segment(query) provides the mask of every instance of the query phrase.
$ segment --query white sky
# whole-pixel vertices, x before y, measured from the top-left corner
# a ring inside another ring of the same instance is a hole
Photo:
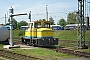
[[[14,8],[14,13],[22,13],[27,12],[28,14],[31,10],[32,17],[31,15],[32,21],[40,19],[44,19],[42,18],[46,19],[46,5],[49,5],[47,6],[49,14],[48,18],[49,17],[51,16],[51,18],[52,16],[55,22],[56,23],[57,23],[59,19],[64,18],[66,21],[67,19],[67,14],[70,12],[77,11],[78,9],[78,0],[1,0],[0,3],[0,24],[3,23],[4,25],[5,21],[5,18],[2,18],[6,16],[4,16],[6,13],[8,18],[7,19],[9,18],[9,10],[11,6]],[[29,22],[28,15],[24,16],[18,16],[14,17],[19,23],[22,19],[23,20],[27,22]],[[89,5],[88,3],[87,7]],[[89,1],[90,1],[90,0],[86,0]],[[87,10],[88,12],[88,9]]]

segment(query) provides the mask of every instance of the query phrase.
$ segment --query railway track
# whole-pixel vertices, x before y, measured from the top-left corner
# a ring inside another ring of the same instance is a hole
[[[12,60],[45,60],[42,58],[35,57],[33,56],[29,56],[22,54],[17,53],[9,51],[10,50],[6,50],[0,49],[0,56],[7,59]],[[16,44],[22,44],[21,40],[17,38],[18,39],[13,39],[13,43]]]
[[[55,50],[53,51],[58,52],[68,54],[81,57],[90,58],[90,53],[88,52],[83,52],[78,50],[74,50],[65,48],[57,48],[53,47],[55,48],[49,48],[49,50]]]
[[[90,53],[88,52],[83,52],[78,50],[74,50],[65,48],[59,48],[56,47],[52,48],[45,48],[48,49],[53,50],[57,52],[69,54],[76,56],[88,58],[90,58]],[[20,43],[21,43],[21,41],[17,42]],[[75,42],[74,40],[73,42]],[[71,42],[71,41],[70,40],[70,42]],[[15,43],[16,43],[16,42],[15,41]]]
[[[22,42],[20,38],[14,38],[13,41],[14,44],[22,44]]]
[[[55,51],[60,52],[70,54],[81,57],[90,58],[90,53],[86,52],[84,52],[76,50],[66,49],[65,48],[63,49],[59,48]]]
[[[10,51],[2,50],[0,48],[0,56],[6,58],[6,59],[15,60],[44,60],[44,59],[31,56],[23,55],[24,54],[15,53]]]

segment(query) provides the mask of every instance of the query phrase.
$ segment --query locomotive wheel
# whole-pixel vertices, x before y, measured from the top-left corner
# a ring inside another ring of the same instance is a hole
[[[37,46],[36,41],[37,40],[33,40],[33,46]]]
[[[22,39],[22,43],[24,43],[24,40],[22,36],[21,41]]]
[[[29,46],[30,46],[30,42],[25,43]]]

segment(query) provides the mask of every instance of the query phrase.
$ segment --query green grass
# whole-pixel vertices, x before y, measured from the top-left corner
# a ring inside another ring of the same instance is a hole
[[[54,33],[54,37],[60,38],[58,39],[60,40],[77,40],[77,30],[61,30],[59,31],[55,31]],[[90,30],[87,30],[85,34],[86,40],[86,41],[90,41]]]
[[[90,52],[90,48],[86,49],[83,49],[84,52]]]
[[[59,39],[59,40],[69,40],[73,41],[73,40],[77,41],[77,30],[62,30],[58,31],[55,31],[54,33],[54,37],[60,38]],[[75,47],[77,44],[77,42],[61,42],[59,41],[59,44],[58,45],[62,47],[67,47],[65,48],[70,47]],[[86,36],[85,41],[88,41],[86,42],[90,41],[90,30],[87,30],[85,34],[85,38]],[[81,51],[90,52],[90,48],[88,49],[82,49],[84,50],[80,49]],[[76,49],[77,51],[77,48],[73,48]]]
[[[54,32],[54,36],[59,38],[61,40],[71,40],[76,39],[76,31],[72,30],[71,31],[69,30],[59,30],[61,31],[56,31]]]
[[[26,30],[15,30],[11,31],[13,32],[13,38],[21,38],[23,35],[24,37],[25,31]],[[9,33],[10,35],[10,30]]]
[[[45,49],[46,48],[42,48],[30,49],[22,49],[18,48],[14,48],[11,50],[10,51],[22,54],[30,56],[33,56],[43,58],[47,60],[49,59],[52,60],[59,60],[61,58],[75,58],[77,57],[67,54],[59,53],[54,51]],[[3,49],[3,46],[5,45],[1,44],[0,45],[0,49]],[[6,49],[5,48],[5,50],[6,50]]]
[[[20,49],[14,49],[11,51],[18,52],[19,53],[28,55],[38,57],[49,58],[53,59],[57,59],[57,60],[61,58],[74,58],[76,57],[68,54],[59,53],[51,50],[49,50],[42,48],[37,48],[35,49],[28,49],[30,50],[26,49],[28,50]]]
[[[45,58],[46,60],[50,58],[50,60],[59,60],[61,58],[76,58],[76,57],[71,55],[60,53],[50,50],[44,49],[45,48],[31,49],[26,49],[28,50],[17,48],[19,49],[14,48],[16,49],[12,49],[11,51],[16,52],[22,54],[33,56]],[[60,40],[76,40],[77,38],[77,31],[75,30],[61,30],[59,31],[55,31],[54,33],[54,37],[60,38],[58,39]],[[22,38],[20,37],[24,36],[25,31],[21,30],[13,30],[13,38]],[[71,46],[76,46],[76,42],[70,43],[72,42],[59,42],[59,45],[62,46],[66,47]],[[86,40],[89,41],[90,41],[90,30],[86,31]],[[88,49],[83,49],[82,51],[90,52],[90,48]],[[1,43],[0,45],[0,49],[3,49],[3,45]]]
[[[58,45],[64,47],[72,47],[76,46],[76,42],[70,42],[72,43],[64,42],[59,42]]]
[[[55,31],[53,35],[55,37],[59,38],[59,40],[77,40],[77,30],[62,30],[58,31]],[[13,30],[13,38],[22,38],[20,37],[24,36],[25,32],[24,30]],[[85,36],[86,34],[85,38],[86,36],[86,41],[90,41],[90,30],[87,30]]]
[[[0,45],[0,49],[3,49],[3,46],[5,45],[1,44]]]

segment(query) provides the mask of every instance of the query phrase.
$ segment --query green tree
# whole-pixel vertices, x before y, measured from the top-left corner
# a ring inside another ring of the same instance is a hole
[[[65,27],[66,26],[66,22],[62,17],[62,20],[61,18],[57,24],[62,26]]]
[[[18,25],[19,30],[21,26],[27,26],[29,24],[27,22],[22,20],[22,22],[21,20],[18,24]]]
[[[17,27],[17,22],[13,17],[12,20],[12,24],[14,29],[18,28]],[[10,17],[8,20],[8,21],[10,25]]]
[[[45,21],[47,20],[43,19],[41,20]]]
[[[55,25],[55,23],[52,17],[50,17],[49,20],[51,23],[51,25]]]
[[[40,20],[47,21],[44,19],[38,19]]]
[[[76,12],[72,12],[68,14],[67,17],[67,24],[74,24],[78,23],[80,19],[79,20],[79,16],[77,19],[78,14],[77,16]]]

